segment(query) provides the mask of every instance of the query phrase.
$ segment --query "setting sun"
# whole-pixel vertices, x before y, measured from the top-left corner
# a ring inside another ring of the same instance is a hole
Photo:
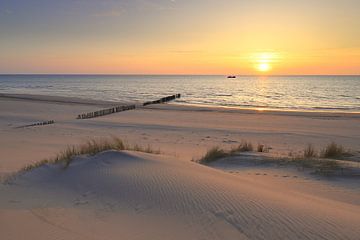
[[[258,71],[262,72],[266,72],[270,70],[271,70],[271,65],[267,63],[261,63],[256,66],[256,67]]]
[[[273,64],[280,61],[279,60],[280,58],[278,53],[270,52],[259,52],[261,53],[256,53],[251,56],[251,60],[253,63],[256,70],[256,71],[261,72],[266,72],[270,71],[273,67]]]

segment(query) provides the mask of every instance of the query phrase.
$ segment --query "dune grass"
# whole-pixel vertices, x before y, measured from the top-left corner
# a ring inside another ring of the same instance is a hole
[[[335,172],[339,171],[343,171],[346,166],[343,162],[336,160],[347,156],[351,156],[350,151],[346,151],[343,146],[333,142],[332,142],[319,151],[315,149],[315,148],[312,144],[308,144],[303,151],[303,155],[299,156],[294,156],[286,161],[285,160],[286,164],[291,164],[304,169],[314,169],[316,173],[323,175],[330,175]]]
[[[340,170],[342,171],[345,167],[344,163],[336,160],[342,157],[350,155],[349,151],[345,151],[343,146],[332,142],[319,151],[311,144],[309,144],[305,147],[303,151],[303,155],[293,156],[289,159],[283,160],[281,164],[291,164],[303,169],[313,169],[317,173],[323,175],[330,175],[335,172]]]
[[[137,144],[133,145],[128,144],[116,137],[108,138],[94,140],[96,139],[89,140],[84,143],[79,145],[69,146],[57,154],[52,158],[42,160],[28,165],[21,169],[20,172],[25,172],[47,164],[63,164],[64,168],[68,167],[76,156],[85,155],[95,155],[98,153],[109,150],[126,150],[142,152],[154,154],[160,154],[160,150],[154,150],[149,144],[147,147],[143,147]],[[280,165],[288,165],[288,164],[303,168],[315,169],[319,173],[329,173],[341,169],[342,165],[334,159],[337,158],[350,155],[349,151],[345,151],[344,147],[333,142],[329,144],[318,153],[312,144],[308,144],[303,151],[303,155],[299,156],[292,156],[291,158],[275,159],[271,161]],[[252,143],[244,140],[237,146],[228,151],[216,146],[208,150],[204,156],[196,162],[203,164],[210,163],[222,158],[233,156],[241,152],[250,152],[254,151]],[[268,152],[267,148],[262,144],[258,144],[257,148],[257,152]]]
[[[254,150],[253,144],[250,141],[242,140],[240,144],[231,148],[231,150],[229,151],[222,149],[218,146],[216,146],[208,150],[206,154],[201,158],[198,160],[194,160],[196,161],[203,164],[209,163],[217,160],[221,158],[232,156],[238,154],[236,153],[245,152],[253,152]],[[264,145],[258,144],[257,149],[258,152],[269,152],[269,148]]]
[[[316,158],[318,156],[317,152],[312,144],[308,144],[305,148],[303,152],[303,157],[306,158],[310,159],[312,158]]]
[[[315,173],[322,175],[330,175],[337,171],[344,169],[345,165],[341,163],[336,160],[332,159],[324,159],[313,157],[309,158],[294,158],[286,160],[286,164],[291,165],[293,165],[303,170],[306,169],[314,170],[314,174]]]
[[[231,156],[235,155],[240,152],[252,152],[253,150],[253,146],[251,142],[245,141],[243,140],[238,146],[234,147],[229,151],[222,149],[218,146],[216,146],[208,150],[204,156],[198,160],[196,161],[202,164],[204,164],[212,162],[222,158]]]
[[[197,162],[204,164],[212,162],[225,157],[231,156],[231,152],[228,152],[224,150],[217,146],[215,146],[207,151],[205,155]]]
[[[37,168],[46,164],[63,164],[64,168],[68,167],[76,156],[84,155],[88,155],[92,156],[104,151],[111,150],[116,150],[120,151],[125,150],[142,152],[154,154],[160,154],[160,150],[155,150],[149,145],[146,147],[139,146],[138,144],[132,145],[126,143],[119,138],[113,137],[109,139],[102,139],[94,140],[96,139],[89,140],[84,143],[79,145],[69,146],[55,155],[55,157],[30,164],[21,169],[20,172],[25,172]]]
[[[308,144],[304,150],[303,153],[303,158],[321,158],[334,159],[338,159],[344,157],[352,156],[352,155],[349,150],[345,150],[343,146],[338,144],[334,142],[331,142],[318,152],[312,144]]]
[[[334,142],[329,143],[324,149],[321,150],[320,155],[323,158],[338,158],[351,155],[348,150],[347,152],[344,147]]]
[[[253,147],[252,143],[244,140],[242,140],[240,144],[236,147],[231,150],[231,152],[235,152],[233,153],[240,152],[251,152],[253,151]]]
[[[319,155],[317,151],[312,144],[308,144],[304,149],[302,155],[293,156],[288,158],[279,158],[267,157],[262,161],[258,162],[261,164],[275,164],[281,166],[294,166],[300,169],[305,169],[314,170],[314,173],[321,175],[331,175],[336,172],[342,171],[345,167],[344,163],[331,158],[338,156],[342,156],[347,153],[342,146],[337,144],[331,143],[322,150]],[[207,164],[218,160],[222,158],[234,156],[240,152],[247,152],[254,151],[251,142],[243,141],[242,140],[241,144],[233,148],[229,151],[224,150],[218,146],[209,149],[203,157],[196,162],[203,164]],[[257,148],[257,152],[265,152],[266,150],[265,146],[259,144]]]
[[[260,144],[260,142],[257,146],[257,150],[255,151],[259,152],[268,153],[270,150],[271,149],[267,146],[263,144]]]

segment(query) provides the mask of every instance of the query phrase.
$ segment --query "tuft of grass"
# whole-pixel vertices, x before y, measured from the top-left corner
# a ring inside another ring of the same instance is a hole
[[[303,155],[303,157],[308,159],[311,158],[309,159],[313,158],[316,158],[318,154],[317,153],[317,152],[313,146],[312,144],[308,144],[304,150]]]
[[[204,157],[197,161],[198,162],[202,164],[204,164],[212,162],[218,160],[218,159],[234,155],[239,152],[249,152],[253,151],[253,146],[251,142],[243,141],[238,145],[239,146],[233,148],[229,151],[224,150],[217,146],[214,147],[208,150]]]
[[[207,152],[204,157],[203,157],[197,162],[204,164],[212,162],[218,160],[218,159],[226,157],[231,155],[231,153],[227,152],[222,149],[221,149],[217,146],[216,146],[207,151]]]
[[[264,152],[264,150],[265,146],[262,144],[258,144],[257,148],[257,152]]]
[[[204,157],[196,161],[202,164],[204,164],[212,162],[217,160],[221,158],[232,156],[240,152],[251,152],[253,151],[253,147],[252,143],[247,141],[243,140],[238,146],[234,147],[229,151],[224,150],[217,146],[214,147],[208,150]]]
[[[160,154],[160,150],[155,150],[149,145],[148,144],[146,148],[145,146],[145,148],[137,144],[133,145],[135,146],[126,146],[126,150],[130,150],[135,151],[148,153],[155,154]]]
[[[346,151],[345,150],[343,146],[341,145],[336,144],[335,142],[331,142],[331,143],[327,145],[324,149],[321,150],[321,152],[320,156],[323,158],[337,158],[348,155],[350,154]]]
[[[46,159],[26,166],[19,171],[22,172],[26,172],[44,165],[49,164],[63,164],[64,168],[68,167],[76,156],[84,155],[88,155],[92,156],[104,151],[111,150],[117,150],[119,151],[126,150],[142,152],[154,154],[160,154],[160,150],[155,150],[149,145],[145,148],[138,145],[138,144],[133,145],[125,144],[120,138],[114,137],[110,139],[104,139],[94,140],[96,139],[89,140],[82,144],[74,146],[69,146],[50,159]]]
[[[253,147],[252,143],[247,141],[243,140],[237,147],[232,149],[231,152],[235,153],[236,152],[249,152],[253,151]]]
[[[320,153],[320,157],[325,158],[331,158],[335,159],[343,157],[349,157],[353,156],[353,155],[350,150],[345,150],[345,148],[341,145],[334,143],[336,142],[331,142],[331,143],[326,146],[326,147],[322,149]]]
[[[326,146],[321,152],[321,157],[328,158],[332,158],[341,156],[344,152],[344,150],[342,146],[335,143],[336,142],[332,142]]]
[[[326,159],[306,158],[296,158],[286,162],[301,168],[306,169],[310,169],[314,170],[315,173],[322,175],[330,175],[335,172],[344,169],[344,165],[335,160],[331,159]]]
[[[261,152],[268,153],[270,148],[263,144],[258,144],[257,147],[257,152]]]
[[[49,160],[45,159],[44,160],[30,164],[21,169],[21,171],[29,171],[31,170],[47,164],[49,163]]]
[[[285,162],[298,166],[296,167],[311,169],[315,170],[315,173],[322,175],[330,175],[335,172],[344,169],[344,164],[339,162],[334,159],[348,154],[350,153],[346,152],[342,146],[332,142],[323,149],[321,150],[319,154],[312,144],[308,144],[303,151],[303,155],[294,156],[291,160]],[[291,156],[292,157],[293,153]]]
[[[304,149],[304,153],[296,156],[291,155],[290,157],[286,158],[271,158],[261,161],[261,163],[266,164],[276,164],[282,166],[294,166],[298,168],[311,170],[315,173],[320,175],[329,176],[341,170],[341,173],[346,166],[342,163],[333,159],[329,159],[317,158],[318,155],[314,147],[310,144]],[[205,164],[213,162],[222,158],[234,156],[238,152],[250,151],[252,150],[251,146],[249,142],[244,142],[237,147],[228,151],[224,150],[217,146],[212,148],[208,150],[204,157],[197,161],[198,163]],[[263,152],[266,147],[261,147]]]

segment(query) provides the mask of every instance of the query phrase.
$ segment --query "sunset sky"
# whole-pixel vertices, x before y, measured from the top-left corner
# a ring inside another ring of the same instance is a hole
[[[305,0],[301,1],[279,0],[275,1],[263,0],[127,0],[0,0],[0,73],[76,73],[143,74],[360,74],[360,0]]]

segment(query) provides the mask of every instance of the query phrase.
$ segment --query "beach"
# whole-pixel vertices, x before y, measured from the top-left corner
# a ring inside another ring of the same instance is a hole
[[[76,120],[78,114],[97,110],[122,103],[58,97],[52,97],[32,95],[2,95],[0,104],[1,114],[0,122],[2,138],[0,144],[2,155],[2,161],[0,165],[0,172],[14,171],[25,165],[51,156],[68,145],[77,144],[92,138],[108,137],[113,135],[130,142],[154,147],[169,155],[176,156],[181,160],[187,161],[201,156],[210,148],[218,145],[228,147],[238,144],[243,140],[252,141],[255,145],[258,143],[271,146],[274,154],[287,155],[291,152],[301,151],[309,143],[322,147],[332,141],[340,143],[349,148],[356,150],[360,149],[360,115],[348,113],[294,112],[280,112],[241,110],[232,108],[184,106],[171,104],[155,105],[121,113],[85,120]],[[56,125],[28,128],[15,128],[28,124],[47,120],[56,120]],[[15,150],[21,147],[21,152]]]
[[[0,240],[311,240],[360,240],[360,1],[214,1],[141,0],[131,1],[98,0],[40,1],[7,1],[0,3]]]
[[[351,160],[358,161],[360,148],[360,114],[335,112],[266,111],[223,107],[211,107],[174,104],[158,104],[91,119],[76,119],[79,114],[119,105],[123,103],[72,98],[29,95],[1,94],[0,99],[0,177],[5,178],[27,165],[52,157],[67,146],[80,144],[90,139],[117,137],[130,144],[136,144],[160,151],[160,155],[129,151],[107,151],[94,156],[81,156],[65,170],[55,166],[43,166],[20,176],[11,183],[0,185],[0,230],[3,239],[112,239],[116,238],[129,239],[356,239],[360,234],[360,185],[358,177],[328,179],[287,168],[249,168],[245,171],[229,166],[225,168],[202,165],[196,162],[213,146],[230,149],[244,141],[250,141],[254,146],[263,145],[269,149],[268,157],[283,158],[302,153],[308,143],[320,149],[333,141],[354,152]],[[53,120],[54,124],[40,126],[22,127],[34,123]],[[21,232],[16,230],[18,225],[25,226]]]

